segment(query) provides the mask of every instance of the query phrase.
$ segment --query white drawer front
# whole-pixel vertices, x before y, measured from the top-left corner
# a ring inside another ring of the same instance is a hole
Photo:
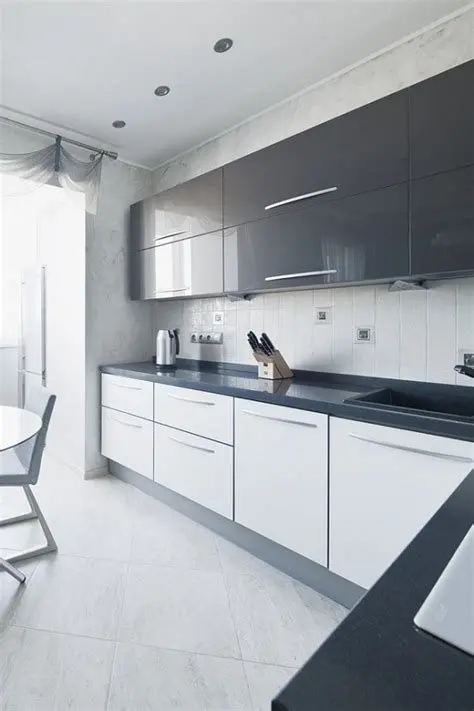
[[[118,411],[102,407],[102,428],[101,451],[104,456],[148,478],[153,480],[153,422]]]
[[[155,397],[154,418],[155,422],[180,429],[227,444],[233,444],[233,401],[231,397],[195,390],[182,388],[160,384],[155,384]]]
[[[102,405],[108,407],[151,420],[153,419],[153,383],[146,381],[107,374],[102,374]]]
[[[231,520],[233,515],[233,448],[227,445],[212,441],[155,423],[155,481]]]

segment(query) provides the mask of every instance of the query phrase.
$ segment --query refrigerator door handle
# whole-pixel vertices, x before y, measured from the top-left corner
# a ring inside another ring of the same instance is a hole
[[[47,317],[46,300],[47,297],[46,292],[46,266],[41,266],[41,342],[41,369],[42,385],[46,388],[47,380],[47,346],[46,342],[47,332],[47,326],[46,321]]]

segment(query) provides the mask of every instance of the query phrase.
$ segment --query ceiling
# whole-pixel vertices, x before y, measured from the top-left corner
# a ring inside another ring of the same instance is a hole
[[[262,0],[247,2],[37,2],[10,2],[2,7],[2,105],[52,124],[68,136],[72,130],[117,150],[122,160],[152,168],[203,142],[330,75],[467,4],[465,0],[333,0],[308,2],[273,2]],[[226,54],[216,54],[212,49],[217,38],[232,37],[235,46]],[[169,84],[172,93],[162,98],[155,97],[154,90],[160,84]],[[110,124],[118,118],[127,121],[126,129],[116,130]]]

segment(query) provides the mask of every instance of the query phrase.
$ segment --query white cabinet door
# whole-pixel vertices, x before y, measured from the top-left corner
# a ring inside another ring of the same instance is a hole
[[[153,480],[153,422],[114,410],[102,406],[102,428],[101,451],[104,456],[148,478]]]
[[[146,419],[153,420],[153,383],[137,379],[118,376],[107,374],[102,374],[102,405],[108,407],[135,415]]]
[[[323,565],[327,565],[327,465],[327,416],[279,406],[235,399],[235,521],[304,556]]]
[[[474,466],[474,444],[435,436],[336,418],[330,418],[330,486],[329,567],[331,571],[366,588],[370,587],[398,556],[455,489]]]
[[[155,481],[204,506],[232,520],[233,506],[233,447],[155,423],[154,439]]]

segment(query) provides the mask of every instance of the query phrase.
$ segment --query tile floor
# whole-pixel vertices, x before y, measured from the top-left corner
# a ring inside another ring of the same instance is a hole
[[[269,711],[271,699],[343,618],[347,610],[279,572],[178,513],[112,477],[86,482],[47,456],[36,494],[59,544],[60,554],[24,564],[29,582],[21,587],[8,575],[0,572],[0,710],[5,710],[146,711]],[[0,529],[0,554],[41,542],[36,521]],[[25,510],[22,491],[0,488],[0,518]]]

